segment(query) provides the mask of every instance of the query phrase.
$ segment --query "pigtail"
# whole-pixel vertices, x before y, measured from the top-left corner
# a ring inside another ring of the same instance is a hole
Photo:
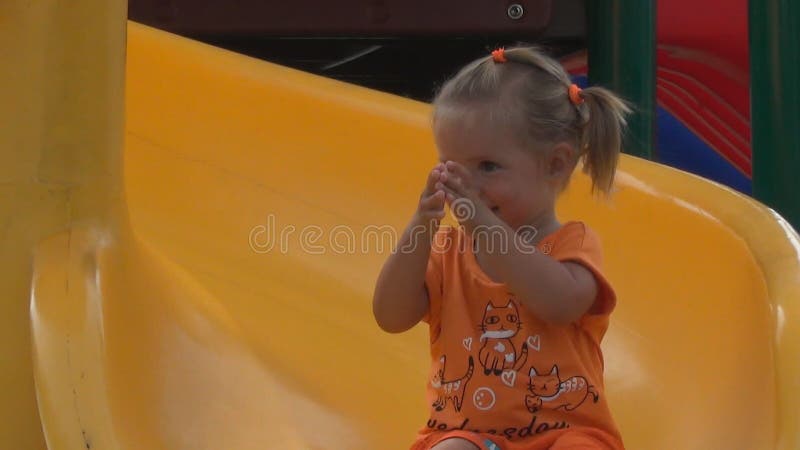
[[[617,165],[627,124],[627,117],[631,112],[630,106],[612,92],[602,87],[589,87],[579,92],[585,103],[578,108],[588,110],[584,112],[585,121],[580,134],[580,144],[584,159],[583,171],[589,175],[592,180],[592,192],[600,191],[606,195],[610,193],[613,183]]]

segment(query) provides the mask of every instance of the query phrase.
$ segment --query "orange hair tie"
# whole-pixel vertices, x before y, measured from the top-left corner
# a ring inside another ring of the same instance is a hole
[[[580,105],[585,101],[581,94],[581,88],[574,83],[569,86],[568,92],[570,101],[575,105]]]
[[[504,48],[501,47],[493,51],[492,52],[491,54],[494,62],[499,63],[503,63],[507,62],[507,60],[504,53]]]

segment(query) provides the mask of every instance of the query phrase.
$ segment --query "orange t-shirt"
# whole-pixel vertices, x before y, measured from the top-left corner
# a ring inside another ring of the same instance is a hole
[[[421,430],[414,447],[418,448],[449,431],[458,430],[476,432],[488,438],[502,449],[546,449],[569,433],[588,434],[614,449],[623,448],[619,433],[614,423],[604,396],[603,361],[600,344],[608,326],[609,315],[615,305],[615,293],[601,272],[602,254],[598,237],[581,222],[569,222],[537,243],[537,250],[559,261],[571,261],[581,264],[593,273],[598,283],[598,295],[590,311],[576,322],[565,326],[550,325],[532,314],[506,285],[492,281],[481,269],[472,250],[472,240],[461,227],[443,226],[437,233],[428,263],[426,283],[430,301],[429,311],[424,320],[429,324],[432,365],[427,386],[427,401],[431,406],[429,420]]]

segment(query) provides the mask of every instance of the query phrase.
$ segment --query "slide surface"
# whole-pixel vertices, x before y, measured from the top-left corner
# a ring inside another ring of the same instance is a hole
[[[125,170],[127,210],[120,235],[107,242],[90,227],[44,241],[37,251],[31,311],[37,393],[44,432],[50,448],[193,449],[342,449],[407,448],[417,430],[426,425],[424,393],[428,366],[427,333],[423,323],[404,335],[388,335],[379,330],[371,317],[371,290],[383,260],[414,209],[426,172],[436,159],[427,105],[275,66],[130,23],[128,41]],[[559,205],[560,218],[585,220],[603,238],[607,273],[620,298],[604,346],[607,394],[629,449],[787,449],[800,447],[798,403],[800,392],[800,272],[798,235],[770,210],[727,188],[670,168],[623,156],[616,195],[608,202],[592,200],[586,178],[578,173]],[[59,278],[72,279],[67,295]],[[85,242],[89,252],[73,252]]]

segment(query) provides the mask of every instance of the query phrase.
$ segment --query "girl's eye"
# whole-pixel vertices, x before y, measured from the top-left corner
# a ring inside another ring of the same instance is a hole
[[[479,170],[486,172],[492,172],[498,169],[499,169],[499,165],[491,161],[481,161],[478,166]]]

